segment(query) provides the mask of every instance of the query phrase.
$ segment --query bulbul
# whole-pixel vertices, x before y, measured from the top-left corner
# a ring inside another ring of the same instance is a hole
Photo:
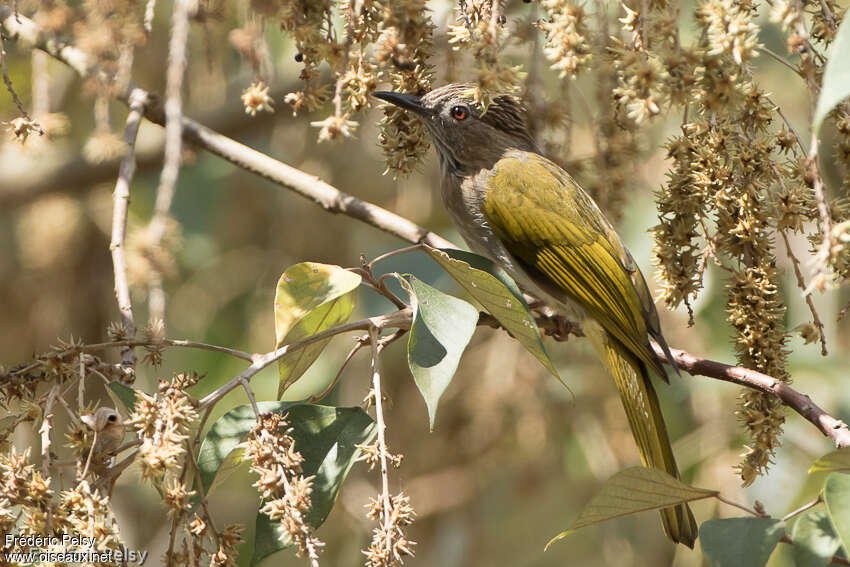
[[[652,337],[672,359],[660,328],[659,318],[644,277],[618,235],[597,205],[567,172],[541,154],[527,128],[524,108],[514,96],[496,96],[484,112],[473,102],[471,85],[451,84],[436,89],[420,97],[406,93],[377,92],[373,95],[419,116],[429,131],[439,156],[442,200],[461,235],[473,251],[489,258],[511,275],[522,288],[573,320],[579,320],[588,339],[615,382],[644,465],[680,477],[659,403],[649,375],[650,369],[668,382],[667,374],[649,342]],[[664,531],[673,541],[692,547],[697,535],[697,525],[689,507],[685,504],[660,510]]]

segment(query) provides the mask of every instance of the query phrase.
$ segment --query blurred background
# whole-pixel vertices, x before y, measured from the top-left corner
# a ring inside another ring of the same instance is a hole
[[[391,473],[391,488],[409,493],[418,518],[407,535],[419,545],[405,565],[450,567],[590,565],[649,566],[702,564],[701,553],[669,544],[653,511],[582,530],[542,552],[546,542],[572,522],[585,502],[611,474],[640,462],[616,391],[583,339],[545,343],[570,391],[561,385],[503,331],[479,328],[441,402],[435,430],[429,434],[426,409],[407,368],[404,341],[393,344],[382,357],[390,450],[405,454],[402,468]],[[107,324],[118,319],[109,244],[117,156],[95,163],[82,152],[93,132],[93,100],[71,69],[6,41],[7,69],[15,88],[29,109],[34,98],[33,64],[47,70],[50,112],[66,129],[50,140],[33,136],[23,146],[5,135],[0,144],[0,360],[11,367],[71,336],[90,343],[106,340]],[[274,347],[272,302],[278,277],[292,263],[311,261],[350,266],[406,244],[369,226],[326,211],[298,196],[193,147],[186,147],[172,212],[179,225],[168,233],[173,259],[165,278],[168,335],[262,353]],[[191,27],[184,113],[211,128],[462,244],[439,202],[437,166],[433,150],[411,176],[393,180],[377,144],[379,111],[367,111],[353,139],[320,144],[311,122],[327,117],[328,109],[293,117],[282,96],[298,87],[299,66],[291,39],[269,24],[264,33],[273,67],[269,82],[277,111],[246,116],[239,95],[252,82],[253,72],[235,51],[228,33],[246,20],[246,7],[237,2],[218,5],[214,16]],[[657,388],[685,480],[750,506],[758,498],[772,515],[781,516],[815,496],[821,479],[805,474],[812,460],[832,447],[810,423],[789,414],[783,444],[769,473],[744,490],[734,469],[745,440],[735,418],[737,386],[685,374]],[[789,340],[789,369],[795,385],[833,415],[850,421],[850,389],[846,385],[850,346],[849,321],[836,316],[850,298],[846,291],[831,291],[813,296],[826,326],[829,357],[794,334]],[[681,117],[670,115],[639,131],[640,158],[622,200],[619,230],[655,290],[650,229],[658,221],[652,194],[665,180],[666,154],[660,145],[678,130]],[[327,565],[360,566],[372,527],[363,507],[378,490],[379,476],[361,464],[354,467],[328,520],[317,533],[327,544],[321,560]],[[708,268],[705,288],[694,306],[695,325],[689,328],[687,312],[661,310],[662,326],[672,347],[733,364],[725,311],[724,272]],[[536,97],[561,104],[566,125],[553,139],[564,162],[576,164],[577,178],[593,183],[592,113],[598,108],[593,74],[573,82],[564,97],[557,75],[544,69]],[[157,495],[129,474],[122,476],[112,495],[119,525],[129,548],[149,549],[156,562],[167,544],[167,523]],[[161,369],[139,364],[136,386],[151,391],[159,379],[190,369],[208,375],[192,392],[200,397],[240,372],[245,364],[226,355],[173,348],[167,351]],[[128,248],[150,219],[162,160],[164,130],[144,120],[138,138],[138,170],[132,183]],[[760,83],[806,138],[808,98],[803,84],[777,61],[761,56],[752,63]],[[240,470],[210,495],[212,509],[223,521],[245,523],[247,545],[239,563],[247,565],[258,498],[246,470]],[[137,52],[132,79],[143,87],[162,94],[171,3],[159,4],[151,38]],[[435,84],[465,78],[471,62],[462,59],[447,67],[446,25],[455,21],[452,2],[428,3],[435,26]],[[286,397],[301,400],[329,385],[355,337],[340,336]],[[360,353],[346,369],[326,404],[359,405],[369,388],[368,354]],[[464,293],[422,253],[413,253],[382,262],[380,270],[412,273],[448,293]],[[778,251],[789,330],[810,318],[784,252]],[[129,266],[136,322],[147,321],[147,302],[143,261]],[[393,306],[368,290],[362,290],[354,317],[389,312]],[[698,521],[742,513],[709,499],[693,504]],[[253,381],[258,400],[273,400],[277,387],[276,369],[268,368]],[[760,42],[784,54],[784,36],[764,15]],[[506,7],[507,25],[535,17],[536,6],[512,1]],[[692,2],[682,3],[682,41],[693,40]],[[107,114],[119,136],[127,108],[112,101]],[[246,399],[239,390],[217,406],[213,419]],[[780,545],[770,561],[773,566],[793,565],[788,547]],[[6,92],[0,95],[0,121],[18,115]],[[267,564],[304,565],[288,550],[267,560]],[[37,434],[23,426],[15,435],[19,446],[37,444]],[[807,241],[792,242],[800,257],[808,257]],[[510,56],[527,64],[527,51],[518,50]],[[824,165],[827,184],[834,173],[826,158]]]

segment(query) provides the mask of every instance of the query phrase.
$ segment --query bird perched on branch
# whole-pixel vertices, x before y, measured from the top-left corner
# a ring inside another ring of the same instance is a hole
[[[542,156],[527,128],[524,108],[513,96],[496,96],[485,112],[473,104],[472,85],[450,84],[421,95],[377,91],[374,96],[418,115],[426,125],[438,153],[442,179],[442,199],[461,235],[473,251],[492,259],[525,289],[568,317],[579,320],[588,339],[615,382],[644,465],[679,476],[657,396],[649,376],[650,369],[668,381],[664,368],[649,343],[652,337],[673,360],[661,332],[658,315],[646,283],[628,250],[591,197],[559,166]],[[660,510],[664,531],[673,541],[692,547],[698,533],[691,509],[685,504]]]

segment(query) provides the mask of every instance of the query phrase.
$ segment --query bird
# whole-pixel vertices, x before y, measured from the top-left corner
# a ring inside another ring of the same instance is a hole
[[[97,409],[94,413],[81,416],[80,420],[94,432],[94,437],[85,462],[83,477],[92,464],[98,469],[111,460],[117,450],[121,445],[125,436],[125,428],[122,418],[115,409],[103,406]]]
[[[543,155],[528,129],[525,109],[519,99],[507,93],[493,97],[486,109],[475,103],[475,85],[454,82],[421,95],[378,90],[372,95],[420,117],[432,139],[439,159],[442,200],[459,233],[472,251],[486,257],[504,270],[525,290],[567,318],[579,321],[596,354],[615,382],[644,466],[652,467],[680,477],[650,371],[670,382],[661,360],[649,342],[655,339],[678,374],[660,325],[658,314],[644,277],[617,232],[594,201],[565,170]],[[663,531],[674,542],[693,548],[698,526],[688,504],[660,509]]]

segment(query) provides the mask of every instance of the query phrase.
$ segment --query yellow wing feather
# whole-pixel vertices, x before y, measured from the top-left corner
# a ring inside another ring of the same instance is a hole
[[[489,180],[483,210],[485,218],[510,253],[539,287],[560,301],[569,300],[582,307],[588,317],[582,322],[585,333],[615,382],[644,465],[666,471],[675,477],[679,475],[656,393],[647,373],[648,366],[665,378],[664,370],[649,343],[649,336],[655,337],[666,350],[656,312],[643,277],[617,235],[595,204],[565,171],[538,155],[521,151],[496,163]],[[660,511],[664,530],[672,540],[693,547],[697,534],[696,522],[688,505],[680,505]]]

